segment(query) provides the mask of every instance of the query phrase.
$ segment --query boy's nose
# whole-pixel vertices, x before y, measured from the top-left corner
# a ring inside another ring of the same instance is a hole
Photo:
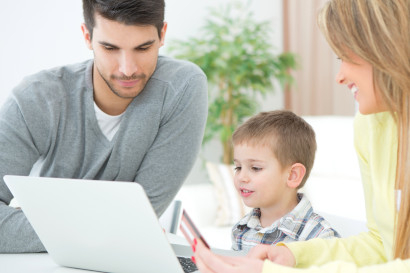
[[[240,177],[240,181],[243,182],[248,183],[250,181],[249,177],[245,171],[241,171]]]

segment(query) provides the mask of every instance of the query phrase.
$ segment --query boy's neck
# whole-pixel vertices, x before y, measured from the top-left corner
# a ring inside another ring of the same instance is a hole
[[[298,197],[296,192],[293,198],[288,198],[287,202],[282,202],[272,207],[265,208],[261,207],[260,209],[261,213],[260,219],[260,223],[262,227],[266,227],[270,226],[277,220],[278,220],[288,213],[292,211],[297,205],[299,202]]]

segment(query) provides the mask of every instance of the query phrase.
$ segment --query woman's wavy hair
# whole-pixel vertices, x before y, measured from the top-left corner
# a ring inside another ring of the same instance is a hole
[[[344,60],[350,60],[347,52],[352,52],[371,64],[373,68],[373,79],[375,88],[395,119],[398,130],[398,145],[396,179],[396,189],[401,190],[400,208],[396,217],[396,222],[394,248],[394,258],[410,259],[410,142],[410,37],[410,0],[331,0],[323,8],[318,17],[318,24],[328,42],[336,54]]]

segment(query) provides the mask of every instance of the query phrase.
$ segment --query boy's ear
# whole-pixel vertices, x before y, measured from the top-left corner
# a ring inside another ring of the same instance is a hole
[[[303,179],[306,173],[306,169],[304,165],[300,163],[294,163],[290,168],[289,177],[288,175],[287,183],[288,187],[296,189],[299,186]]]

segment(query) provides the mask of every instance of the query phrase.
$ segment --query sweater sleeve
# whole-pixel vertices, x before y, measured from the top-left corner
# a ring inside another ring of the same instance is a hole
[[[157,214],[161,215],[175,196],[184,181],[188,175],[196,160],[202,142],[208,110],[207,107],[207,82],[206,77],[202,72],[192,76],[187,82],[183,89],[182,95],[166,109],[166,116],[160,127],[156,137],[150,148],[147,152],[139,169],[135,181],[143,185]]]
[[[286,245],[296,257],[296,268],[305,268],[307,272],[403,272],[405,268],[409,269],[410,261],[387,261],[391,259],[392,231],[390,221],[394,215],[393,201],[389,200],[388,206],[378,207],[376,199],[381,198],[382,191],[388,191],[387,198],[391,195],[389,191],[393,191],[395,164],[385,166],[386,172],[381,171],[379,164],[385,163],[384,161],[379,163],[375,159],[384,155],[383,160],[394,161],[396,145],[395,140],[395,131],[390,118],[382,115],[370,119],[359,114],[355,120],[355,147],[358,155],[364,189],[368,232],[364,232],[358,235],[345,238],[336,238],[327,240],[315,239],[303,242],[290,243]],[[297,269],[282,268],[278,270],[267,262],[263,272],[292,272]],[[379,145],[387,142],[392,145]],[[383,146],[392,151],[390,154]],[[383,147],[378,149],[374,147]]]
[[[0,156],[0,247],[0,253],[27,252],[38,252],[45,251],[44,247],[25,216],[21,209],[17,209],[9,206],[10,202],[13,197],[11,193],[3,180],[3,176],[7,174],[24,175],[28,175],[34,163],[39,158],[39,153],[33,140],[33,136],[28,127],[17,103],[12,97],[4,104],[0,113],[0,147],[1,151]]]

